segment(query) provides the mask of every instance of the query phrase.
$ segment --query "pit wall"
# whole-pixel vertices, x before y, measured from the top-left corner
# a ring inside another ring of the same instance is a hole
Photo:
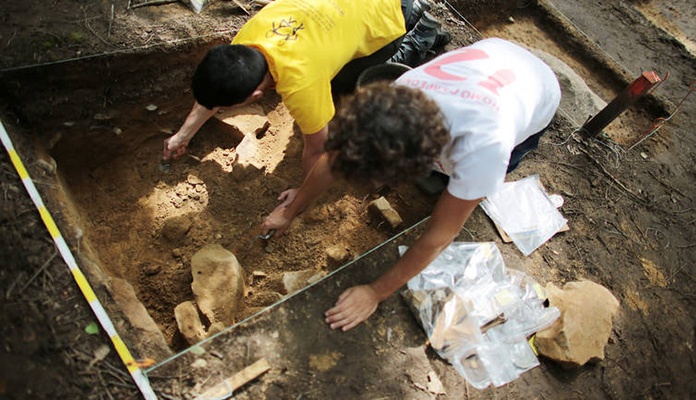
[[[190,75],[208,47],[228,40],[221,38],[208,43],[189,44],[173,49],[162,49],[144,54],[115,54],[0,73],[0,116],[32,179],[42,183],[37,185],[44,202],[51,213],[79,265],[130,351],[136,359],[162,361],[173,354],[159,328],[137,297],[132,285],[125,280],[111,274],[103,268],[98,255],[99,244],[91,242],[83,227],[82,216],[75,206],[69,188],[64,179],[64,169],[85,167],[84,158],[77,154],[58,163],[51,156],[52,149],[59,142],[64,146],[80,143],[78,148],[85,149],[84,141],[91,141],[89,135],[78,136],[70,133],[77,131],[102,136],[98,142],[101,148],[90,148],[104,157],[87,157],[96,165],[115,154],[128,151],[148,138],[130,136],[127,131],[121,136],[113,135],[113,141],[103,141],[103,132],[69,128],[76,119],[91,119],[110,105],[132,104],[141,112],[143,102],[155,98],[160,101],[189,95]],[[127,111],[121,118],[132,118]],[[151,82],[145,87],[141,82]]]

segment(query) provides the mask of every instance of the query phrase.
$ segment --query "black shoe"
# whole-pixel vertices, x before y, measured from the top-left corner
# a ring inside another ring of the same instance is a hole
[[[448,184],[449,180],[449,176],[446,175],[437,171],[431,171],[430,175],[419,179],[416,182],[417,187],[427,194],[430,195],[438,195],[442,193],[446,188]]]
[[[434,42],[433,47],[434,48],[442,47],[450,43],[452,39],[452,38],[451,34],[442,28],[437,29],[437,35]]]
[[[409,31],[415,27],[415,26],[421,18],[424,12],[430,11],[431,7],[427,0],[414,0],[412,4],[412,10],[407,20],[406,25],[407,31]]]
[[[388,60],[391,62],[400,63],[411,67],[415,67],[424,61],[434,44],[441,26],[440,22],[430,13],[424,12],[413,29],[406,33],[397,52]]]
[[[441,29],[441,25],[437,18],[430,13],[426,11],[421,14],[421,16],[414,28],[414,29],[418,29],[424,32],[427,32],[431,30],[437,30]]]
[[[443,32],[441,23],[433,15],[424,10],[423,14],[414,28],[407,32],[403,39],[399,48],[388,61],[407,65],[410,67],[415,67],[421,64],[428,56],[437,38],[438,32]]]

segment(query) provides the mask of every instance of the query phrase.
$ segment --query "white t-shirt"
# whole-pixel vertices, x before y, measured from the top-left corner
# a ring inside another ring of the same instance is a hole
[[[402,75],[395,83],[422,90],[438,104],[450,129],[451,141],[445,148],[436,164],[436,169],[450,176],[448,192],[459,199],[472,200],[484,197],[493,193],[503,184],[511,153],[514,147],[532,135],[540,131],[550,123],[560,102],[561,94],[558,80],[550,67],[524,48],[502,39],[493,38],[480,41],[470,46],[448,52]]]

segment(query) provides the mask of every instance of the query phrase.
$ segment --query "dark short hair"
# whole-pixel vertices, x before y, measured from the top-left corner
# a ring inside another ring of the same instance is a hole
[[[450,136],[443,117],[437,104],[422,92],[412,88],[382,82],[378,82],[361,87],[351,96],[344,99],[331,124],[325,150],[337,152],[330,167],[333,174],[348,179],[361,179],[392,183],[411,180],[424,176],[429,172]]]
[[[243,102],[248,98],[263,80],[268,70],[267,62],[261,52],[248,46],[241,45],[221,44],[210,49],[196,69],[192,81],[192,88],[194,97],[198,103],[209,109],[221,106],[229,106]]]

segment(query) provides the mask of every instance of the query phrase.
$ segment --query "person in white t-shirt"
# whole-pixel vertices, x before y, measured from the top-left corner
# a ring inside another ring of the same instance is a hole
[[[502,39],[491,38],[446,53],[404,74],[392,84],[381,82],[364,86],[343,103],[332,123],[325,154],[317,162],[300,188],[293,202],[277,207],[264,221],[264,232],[274,228],[280,235],[286,231],[292,219],[328,188],[335,178],[391,183],[425,176],[434,168],[450,177],[446,189],[441,193],[426,229],[396,264],[372,283],[349,288],[341,294],[334,306],[325,312],[325,319],[332,329],[349,330],[368,318],[379,304],[421,271],[453,241],[481,199],[493,193],[503,184],[506,174],[515,168],[524,154],[537,147],[540,137],[555,115],[561,96],[558,80],[550,67],[524,48]]]

